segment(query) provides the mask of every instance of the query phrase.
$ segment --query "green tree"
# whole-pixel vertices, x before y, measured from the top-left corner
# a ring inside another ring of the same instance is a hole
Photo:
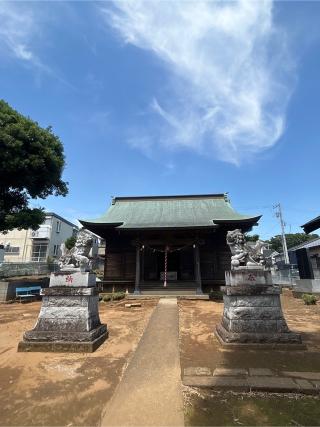
[[[313,234],[307,235],[303,233],[295,233],[291,234],[286,234],[286,240],[288,249],[300,244],[314,239],[320,236],[316,235],[318,234]],[[282,239],[281,235],[277,235],[268,240],[271,245],[272,249],[278,252],[282,252]]]
[[[76,240],[76,236],[74,235],[70,237],[63,243],[65,243],[65,247],[69,250],[73,248],[75,244]]]
[[[255,241],[259,240],[260,236],[258,234],[254,234],[252,235],[246,235],[246,241],[253,242],[257,242]]]
[[[65,162],[62,144],[57,136],[53,134],[51,127],[41,128],[38,123],[12,109],[5,101],[0,100],[0,231],[7,231],[14,228],[25,229],[29,228],[36,229],[45,220],[45,214],[43,208],[29,208],[29,200],[38,198],[43,199],[50,195],[60,195],[64,196],[68,193],[67,184],[61,178]]]

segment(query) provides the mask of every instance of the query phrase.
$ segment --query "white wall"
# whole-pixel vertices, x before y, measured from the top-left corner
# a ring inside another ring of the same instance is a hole
[[[32,261],[32,250],[34,243],[40,243],[47,244],[48,246],[46,257],[49,256],[54,259],[58,259],[61,254],[60,245],[65,242],[65,240],[72,236],[74,231],[75,226],[69,224],[62,219],[58,218],[54,215],[47,215],[44,223],[39,228],[35,234],[32,230],[22,230],[14,229],[5,234],[0,233],[0,244],[6,244],[10,243],[10,247],[19,247],[19,253],[6,253],[4,256],[4,262],[27,262]],[[57,256],[54,256],[54,246],[59,245]],[[57,222],[61,221],[61,227],[59,232],[57,232]],[[39,238],[33,238],[33,235],[38,235]]]
[[[54,216],[52,216],[52,222],[51,235],[49,244],[48,255],[49,256],[53,258],[58,259],[61,255],[60,245],[66,241],[67,239],[73,235],[75,227],[70,225],[70,224],[65,222]],[[57,245],[59,246],[57,256],[54,256],[54,246]],[[61,223],[61,227],[59,232],[57,232],[57,224],[59,220]]]

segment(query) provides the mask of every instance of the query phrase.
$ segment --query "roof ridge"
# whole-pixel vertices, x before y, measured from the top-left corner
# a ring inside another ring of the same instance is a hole
[[[166,195],[144,196],[127,196],[113,197],[113,204],[117,201],[126,201],[151,200],[156,200],[177,199],[192,199],[213,198],[220,198],[225,200],[226,196],[226,193],[213,193],[211,194],[199,194],[177,195]]]
[[[288,249],[288,251],[293,250],[299,249],[300,247],[304,247],[304,246],[314,242],[318,240],[320,240],[320,236],[317,237],[313,239],[308,240],[292,247]]]

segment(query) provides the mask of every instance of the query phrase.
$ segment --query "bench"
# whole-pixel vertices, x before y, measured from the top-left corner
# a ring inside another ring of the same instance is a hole
[[[23,302],[32,301],[36,299],[36,297],[40,295],[41,286],[31,286],[27,287],[22,287],[16,288],[16,299],[19,299],[20,303]]]

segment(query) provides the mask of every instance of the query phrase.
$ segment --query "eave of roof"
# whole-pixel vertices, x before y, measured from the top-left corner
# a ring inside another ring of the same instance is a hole
[[[238,226],[242,224],[251,225],[255,225],[262,216],[250,216],[242,215],[235,211],[230,204],[225,194],[206,194],[204,195],[166,196],[119,197],[113,199],[112,204],[104,216],[99,218],[90,220],[79,220],[87,228],[97,229],[97,227],[122,229],[127,230],[138,230],[145,229],[149,230],[160,229],[185,229],[216,228],[222,225],[232,224]]]
[[[317,217],[309,221],[303,225],[301,226],[304,230],[304,232],[308,234],[313,231],[318,230],[316,229],[320,228],[320,216]]]
[[[316,247],[320,246],[320,237],[318,237],[313,239],[302,243],[288,249],[288,251],[294,251],[299,249],[306,248]]]
[[[64,222],[78,230],[79,228],[80,227],[72,223],[66,219],[59,215],[53,212],[45,212],[45,215],[48,216],[53,216],[58,219]]]

